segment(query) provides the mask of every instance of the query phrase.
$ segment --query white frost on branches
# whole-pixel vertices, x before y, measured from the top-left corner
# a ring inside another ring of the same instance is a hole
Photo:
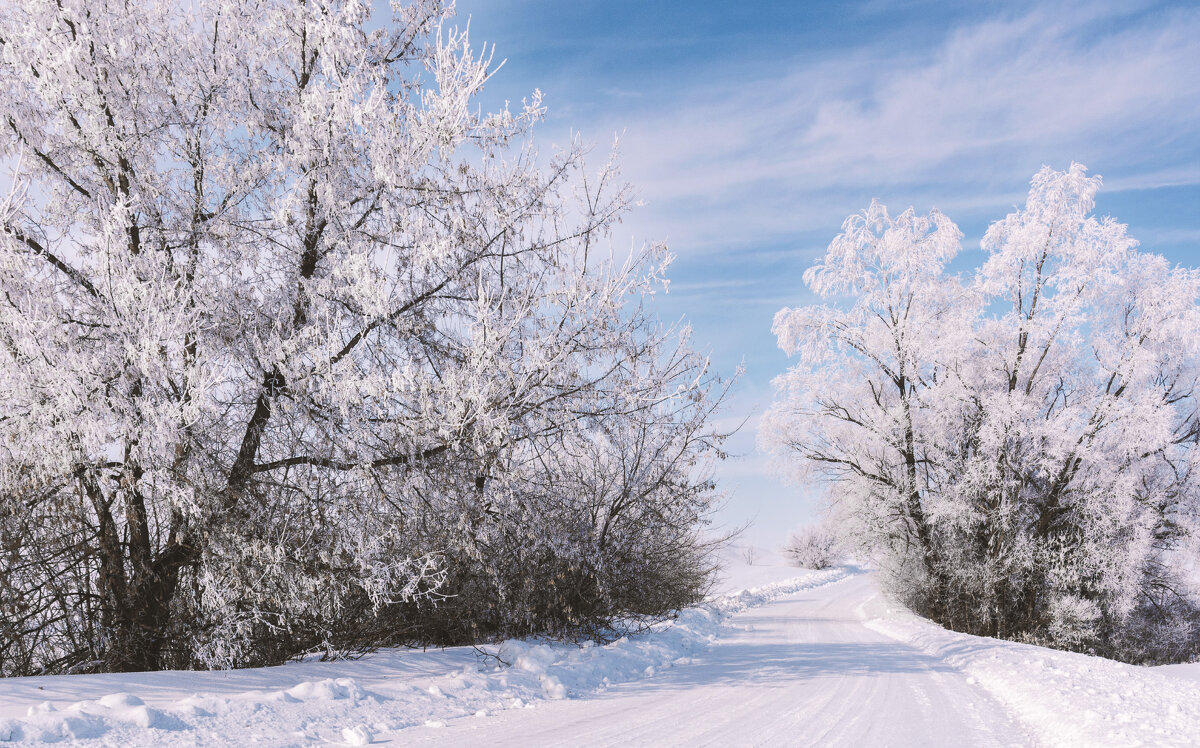
[[[526,547],[566,547],[641,516],[621,552],[657,538],[686,547],[712,501],[703,466],[718,438],[703,425],[724,388],[686,345],[686,331],[662,328],[638,302],[654,292],[670,256],[662,245],[645,246],[622,263],[607,250],[608,231],[632,205],[613,160],[589,174],[579,141],[540,164],[530,128],[543,115],[538,93],[518,110],[483,115],[472,103],[495,69],[448,20],[453,6],[434,0],[395,3],[381,24],[362,1],[236,0],[136,3],[33,0],[0,10],[0,158],[19,162],[17,188],[0,212],[0,474],[0,673],[58,669],[98,658],[114,669],[239,662],[226,638],[256,639],[260,661],[289,655],[384,607],[444,594],[505,595],[484,583],[507,548],[498,537],[522,532]],[[575,457],[591,461],[642,458],[627,480],[601,490],[590,475],[567,493],[551,477],[575,469]],[[618,454],[631,434],[643,440],[641,450]],[[460,588],[445,591],[456,558]]]
[[[839,514],[886,559],[899,587],[913,603],[946,624],[978,633],[1049,638],[1065,646],[1104,645],[1128,657],[1150,656],[1130,632],[1150,621],[1172,626],[1187,618],[1186,647],[1197,645],[1195,602],[1176,574],[1177,555],[1195,534],[1199,497],[1196,472],[1198,354],[1200,350],[1200,271],[1173,267],[1163,257],[1138,251],[1121,223],[1090,215],[1100,180],[1075,163],[1064,173],[1045,168],[1034,177],[1026,206],[992,225],[982,242],[988,258],[972,277],[949,275],[944,268],[959,250],[960,231],[937,211],[920,218],[910,210],[893,220],[878,203],[848,220],[823,261],[804,276],[808,286],[823,297],[849,296],[846,303],[781,310],[774,321],[781,348],[799,359],[777,382],[781,398],[770,414],[764,442],[797,474],[827,478]]]

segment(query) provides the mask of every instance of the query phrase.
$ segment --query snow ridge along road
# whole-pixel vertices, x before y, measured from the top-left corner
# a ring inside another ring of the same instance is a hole
[[[891,610],[866,622],[867,627],[907,643],[967,675],[970,682],[979,684],[1025,723],[1032,725],[1048,744],[1056,746],[1107,746],[1160,748],[1200,745],[1200,663],[1159,667],[1138,667],[1106,659],[947,631],[904,610]]]
[[[504,667],[468,647],[429,651],[385,650],[356,661],[294,663],[279,667],[220,672],[163,672],[0,679],[0,740],[32,745],[67,740],[105,746],[240,745],[290,746],[324,743],[359,745],[387,741],[408,742],[414,735],[464,716],[476,720],[507,710],[525,709],[548,701],[591,694],[618,683],[645,679],[685,663],[717,642],[728,616],[782,596],[830,584],[850,574],[845,568],[810,573],[791,568],[788,579],[720,597],[705,605],[681,611],[678,618],[605,646],[583,646],[517,641],[482,648],[512,666]]]
[[[593,746],[668,745],[970,746],[1037,745],[1037,738],[967,676],[935,656],[864,626],[865,608],[882,606],[873,577],[856,573],[832,584],[769,598],[734,618],[720,640],[686,667],[675,668],[652,679],[620,684],[591,699],[548,704],[528,713],[507,712],[485,722],[457,720],[436,735],[426,732],[405,736],[409,745]]]
[[[871,575],[842,569],[802,574],[718,598],[644,634],[590,647],[515,641],[490,648],[507,666],[465,647],[430,652],[385,650],[357,661],[292,663],[281,667],[227,672],[171,672],[0,679],[0,739],[23,744],[68,741],[104,746],[382,744],[398,745],[627,746],[653,745],[990,746],[1000,745],[1193,746],[1200,729],[1200,667],[1140,668],[1097,658],[948,632],[885,601]],[[746,584],[800,571],[758,566],[735,569]]]

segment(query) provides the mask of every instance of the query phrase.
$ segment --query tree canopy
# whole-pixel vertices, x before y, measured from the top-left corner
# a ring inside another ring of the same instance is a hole
[[[725,387],[688,347],[687,328],[663,328],[647,305],[671,258],[662,244],[614,255],[607,236],[633,202],[613,159],[589,170],[581,143],[542,156],[531,131],[543,112],[538,93],[516,108],[485,114],[474,101],[496,67],[449,21],[453,8],[438,0],[395,3],[382,19],[356,0],[198,0],[194,3],[33,0],[0,10],[0,158],[17,165],[16,183],[0,214],[0,673],[258,664],[306,651],[599,628],[618,615],[660,615],[703,591],[709,568],[699,534],[716,494],[705,470],[721,438],[705,425]]]
[[[883,564],[893,585],[916,609],[957,630],[1089,648],[1132,659],[1177,659],[1200,650],[1200,623],[1196,599],[1181,577],[1182,557],[1196,540],[1200,487],[1197,481],[1200,273],[1138,250],[1121,223],[1091,215],[1100,180],[1075,163],[1064,173],[1045,168],[1034,176],[1026,205],[990,227],[982,243],[988,258],[972,276],[951,275],[945,267],[958,251],[961,233],[942,213],[917,216],[911,209],[894,218],[879,203],[848,219],[823,260],[804,279],[816,294],[846,302],[780,310],[773,326],[782,348],[799,361],[776,381],[781,395],[768,417],[766,444],[797,473],[827,480],[835,512],[848,533]]]

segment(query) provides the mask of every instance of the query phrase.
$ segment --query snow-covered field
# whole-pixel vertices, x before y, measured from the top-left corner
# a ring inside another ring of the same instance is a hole
[[[808,573],[765,558],[766,564],[731,563],[710,605],[683,611],[677,620],[606,646],[575,646],[513,641],[478,652],[468,647],[431,651],[384,651],[352,662],[309,662],[234,672],[171,672],[7,679],[0,682],[0,738],[21,743],[71,741],[110,746],[375,744],[508,745],[817,744],[1190,745],[1200,733],[1200,680],[1197,666],[1141,669],[1100,659],[949,633],[885,602],[871,577],[852,568]]]

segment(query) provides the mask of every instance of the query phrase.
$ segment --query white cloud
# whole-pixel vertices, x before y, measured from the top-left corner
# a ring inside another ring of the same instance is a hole
[[[973,234],[963,244],[977,247],[981,227],[1024,201],[1029,177],[1045,163],[1060,169],[1079,160],[1106,177],[1104,194],[1200,184],[1200,9],[1162,9],[1100,0],[1014,10],[1010,3],[989,19],[961,23],[938,38],[932,28],[943,21],[941,4],[922,0],[877,0],[872,7],[859,6],[856,22],[884,24],[893,16],[913,17],[913,4],[927,20],[918,44],[900,28],[864,35],[861,45],[782,51],[778,58],[702,60],[680,78],[673,94],[639,91],[640,79],[622,79],[617,86],[593,71],[598,89],[581,85],[569,63],[557,79],[539,79],[552,113],[540,141],[563,139],[568,125],[580,130],[602,158],[612,133],[621,133],[626,175],[647,203],[621,226],[614,243],[664,238],[679,255],[669,293],[656,300],[669,319],[684,313],[694,322],[698,346],[714,346],[718,368],[728,373],[743,356],[747,367],[719,425],[728,429],[751,417],[727,446],[736,457],[717,466],[720,481],[733,497],[722,518],[729,527],[755,515],[759,522],[747,534],[755,543],[778,543],[796,523],[817,511],[819,489],[787,486],[771,476],[767,459],[753,451],[758,416],[773,398],[769,381],[788,365],[768,332],[775,309],[809,301],[799,275],[836,234],[844,218],[877,197],[893,207],[939,207]],[[1148,231],[1134,224],[1132,234],[1147,241],[1186,241],[1195,234],[1194,218]],[[586,39],[571,38],[568,46],[581,57]],[[609,106],[602,118],[579,119]]]
[[[877,196],[889,203],[936,204],[944,210],[991,210],[1020,201],[1027,178],[1045,162],[1062,168],[1075,159],[1112,178],[1108,187],[1130,189],[1200,183],[1195,125],[1200,115],[1200,11],[1182,9],[1154,17],[1154,22],[1128,23],[1102,8],[1069,17],[1039,10],[1014,18],[980,22],[950,32],[938,47],[896,58],[875,49],[836,51],[817,62],[785,66],[757,78],[682,82],[677,96],[648,109],[612,113],[625,132],[622,145],[628,175],[648,201],[644,220],[636,216],[632,227],[666,229],[676,245],[711,250],[782,239],[819,228],[832,236],[844,215]],[[609,127],[603,122],[590,125],[591,137],[601,136]]]

